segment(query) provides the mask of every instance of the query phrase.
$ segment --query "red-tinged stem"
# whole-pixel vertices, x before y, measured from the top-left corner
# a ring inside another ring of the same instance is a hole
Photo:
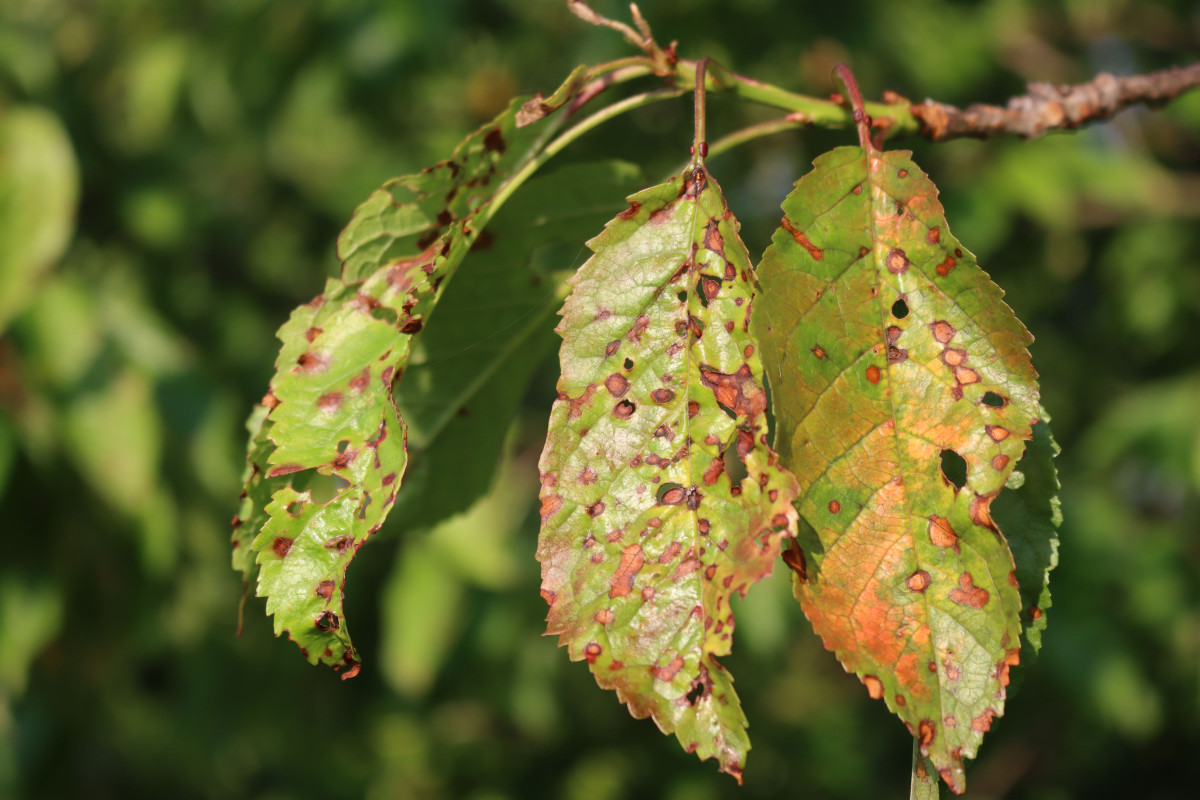
[[[695,118],[694,137],[692,149],[692,163],[696,165],[703,165],[708,149],[706,138],[706,88],[705,84],[706,70],[709,60],[706,56],[697,63],[696,70],[694,109]]]
[[[852,110],[853,118],[857,128],[860,144],[864,150],[869,151],[872,145],[870,133],[871,119],[864,110],[864,104],[862,96],[856,81],[849,67],[844,63],[839,63],[834,69],[834,73],[844,86],[848,94]]]

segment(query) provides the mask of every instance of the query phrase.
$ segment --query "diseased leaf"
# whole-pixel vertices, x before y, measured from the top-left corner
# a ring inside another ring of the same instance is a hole
[[[528,158],[539,137],[549,132],[545,125],[515,131],[520,100],[462,143],[451,161],[394,184],[411,189],[414,200],[393,198],[381,189],[360,207],[338,244],[343,263],[342,279],[329,279],[323,294],[296,310],[278,333],[283,345],[263,408],[252,415],[247,481],[238,515],[234,520],[234,564],[249,582],[258,566],[257,595],[266,597],[277,635],[286,631],[310,661],[349,668],[343,677],[356,675],[359,663],[344,620],[342,598],[346,568],[365,540],[382,526],[394,502],[407,463],[406,428],[393,399],[393,389],[407,366],[413,343],[438,300],[442,282],[453,274],[479,236],[479,212],[514,166]],[[324,478],[330,498],[306,489],[314,470]]]
[[[1007,540],[1014,558],[1022,605],[1022,642],[1026,647],[1022,667],[1027,667],[1032,658],[1040,651],[1042,631],[1047,627],[1046,612],[1050,606],[1049,574],[1058,564],[1059,527],[1063,521],[1058,493],[1060,487],[1054,462],[1060,450],[1050,431],[1048,415],[1042,409],[1039,421],[1033,425],[1033,436],[1022,459],[992,507],[992,516]]]
[[[781,540],[795,529],[795,484],[767,445],[766,397],[761,382],[761,362],[748,330],[753,276],[737,227],[716,184],[702,167],[631,197],[627,208],[588,246],[596,253],[570,281],[573,290],[562,310],[561,377],[541,463],[542,527],[538,551],[543,576],[542,593],[549,603],[548,632],[558,634],[573,660],[586,660],[601,687],[614,689],[636,718],[651,716],[664,732],[674,732],[687,750],[719,759],[722,770],[740,778],[748,745],[746,722],[729,675],[716,659],[729,652],[734,621],[729,602],[771,571]]]
[[[426,527],[468,508],[489,490],[506,436],[535,369],[547,358],[558,341],[551,321],[562,300],[555,277],[536,270],[539,254],[569,247],[569,258],[581,258],[582,243],[623,205],[623,198],[642,184],[638,167],[622,162],[601,162],[569,166],[529,182],[494,218],[463,268],[462,276],[449,287],[430,326],[422,332],[419,349],[396,392],[397,403],[410,428],[409,446],[422,454],[409,480],[421,481],[420,491],[402,492],[397,510],[407,526]]]
[[[949,232],[935,188],[905,152],[882,153],[844,146],[820,157],[783,204],[784,218],[758,270],[763,293],[753,323],[765,350],[781,462],[797,475],[802,495],[800,539],[791,554],[796,595],[826,647],[905,723],[955,793],[964,790],[963,759],[972,757],[993,718],[1002,714],[1010,667],[1019,660],[1021,603],[1010,550],[992,517],[991,506],[1022,455],[1039,412],[1036,379],[1026,348],[1032,337],[1002,301],[1002,294]]]

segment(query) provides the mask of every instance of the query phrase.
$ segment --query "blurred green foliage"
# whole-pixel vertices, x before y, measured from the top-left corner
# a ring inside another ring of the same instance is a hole
[[[378,183],[436,161],[518,92],[551,91],[573,66],[629,54],[617,35],[583,27],[558,0],[4,0],[0,6],[0,510],[5,556],[0,566],[0,797],[488,798],[904,797],[910,749],[904,730],[819,648],[779,575],[746,599],[731,660],[755,741],[742,791],[627,712],[541,634],[545,605],[537,595],[533,480],[555,376],[539,376],[509,431],[508,464],[483,503],[432,531],[408,530],[398,513],[352,568],[347,603],[367,666],[351,683],[308,666],[271,633],[260,601],[247,601],[243,638],[236,638],[240,584],[229,568],[228,521],[236,506],[246,411],[264,391],[287,310],[319,292],[340,226]],[[921,164],[941,186],[948,217],[1039,340],[1032,350],[1062,453],[1062,553],[1042,654],[968,773],[971,798],[1172,797],[1196,780],[1200,724],[1200,360],[1191,337],[1200,325],[1200,93],[1158,112],[1132,111],[1103,126],[1033,142],[912,143]],[[738,71],[813,95],[831,91],[830,66],[849,59],[869,96],[890,88],[917,99],[1001,102],[1029,80],[1082,81],[1099,71],[1142,72],[1184,62],[1200,54],[1200,5],[1193,0],[1030,0],[798,3],[785,0],[648,0],[641,5],[659,37],[690,58],[710,54]],[[755,252],[777,222],[779,201],[813,157],[849,134],[805,131],[757,141],[712,162]],[[591,135],[560,158],[625,158],[656,178],[683,162],[691,136],[687,99],[639,110]],[[710,101],[713,136],[771,115],[717,96]],[[555,253],[565,269],[583,262],[582,244]],[[622,15],[620,3],[596,1],[601,12]]]

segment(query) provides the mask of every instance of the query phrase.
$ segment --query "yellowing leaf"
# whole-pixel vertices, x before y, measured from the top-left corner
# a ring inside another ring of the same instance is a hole
[[[586,659],[600,686],[614,689],[636,718],[651,716],[662,730],[675,733],[687,750],[720,760],[722,770],[740,778],[748,745],[744,718],[729,675],[716,659],[730,652],[734,622],[730,601],[770,572],[782,540],[795,529],[795,484],[767,445],[766,403],[760,358],[749,332],[753,276],[737,227],[716,183],[702,165],[669,182],[630,197],[630,206],[588,245],[596,253],[572,279],[573,292],[562,309],[561,377],[541,463],[542,528],[537,555],[542,564],[542,593],[549,603],[548,632],[559,634],[573,661]]]
[[[1039,413],[1036,377],[1026,347],[1032,338],[1001,299],[1002,294],[949,232],[934,186],[905,153],[841,147],[821,157],[783,204],[784,219],[758,269],[763,293],[753,322],[764,349],[777,423],[780,459],[801,482],[801,536],[789,558],[796,570],[795,591],[815,629],[845,667],[903,720],[954,792],[964,789],[962,759],[972,757],[994,717],[1002,714],[1010,667],[1019,662],[1021,604],[1009,545],[991,516],[991,505],[1019,461]]]

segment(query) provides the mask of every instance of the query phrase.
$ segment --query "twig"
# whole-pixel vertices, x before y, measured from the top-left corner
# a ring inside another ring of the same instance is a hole
[[[929,100],[910,108],[919,123],[918,134],[934,141],[965,137],[984,138],[1001,135],[1017,135],[1027,139],[1035,138],[1053,130],[1075,128],[1088,122],[1105,119],[1125,108],[1136,104],[1161,105],[1200,85],[1200,63],[1141,75],[1119,76],[1102,73],[1089,82],[1072,86],[1035,83],[1028,85],[1029,94],[1010,99],[1006,107],[976,103],[963,109]]]

